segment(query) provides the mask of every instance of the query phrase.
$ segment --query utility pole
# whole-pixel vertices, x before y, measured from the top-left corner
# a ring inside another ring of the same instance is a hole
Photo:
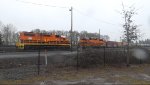
[[[38,50],[38,66],[37,64],[38,72],[38,76],[40,73],[40,68],[41,62],[40,64],[41,58],[39,57],[41,57],[40,53],[41,49],[42,39],[41,40],[42,37],[40,32],[39,34],[40,42],[37,43],[39,43]]]
[[[70,10],[69,10],[71,13],[71,33],[70,31],[71,38],[70,43],[71,47],[71,51],[72,53],[73,49],[72,39],[73,41],[72,36],[73,24],[73,8],[72,6]]]
[[[99,31],[99,40],[101,38],[100,35],[100,28]]]

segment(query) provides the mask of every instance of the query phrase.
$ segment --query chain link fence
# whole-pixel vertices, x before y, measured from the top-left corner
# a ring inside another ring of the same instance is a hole
[[[4,48],[5,47],[1,48],[0,59],[0,80],[6,80],[11,79],[9,80],[19,79],[23,79],[31,77],[40,75],[44,75],[47,76],[47,74],[55,72],[62,70],[68,71],[71,70],[77,70],[77,71],[82,68],[87,68],[103,66],[103,67],[112,66],[126,66],[127,56],[127,52],[125,47],[109,47],[89,48],[85,48],[83,49],[80,47],[72,52],[68,51],[60,51],[52,50],[54,51],[47,50],[25,51],[16,51],[13,46],[13,48],[9,47],[5,48],[5,51],[3,50]],[[135,64],[145,64],[143,63],[149,64],[150,62],[150,53],[149,51],[150,47],[131,47],[129,53],[129,58],[130,65]],[[136,55],[136,53],[140,53],[139,54]],[[138,55],[140,56],[137,57],[137,55]],[[14,49],[13,50],[13,51],[10,50]],[[143,57],[144,55],[144,59]]]

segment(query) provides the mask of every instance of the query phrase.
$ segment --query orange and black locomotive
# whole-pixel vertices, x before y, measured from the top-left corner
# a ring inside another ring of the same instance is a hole
[[[66,37],[58,35],[52,34],[37,33],[29,32],[20,32],[19,38],[19,42],[16,43],[16,47],[19,49],[36,49],[40,47],[41,48],[62,48],[67,49],[65,48],[70,48],[70,43],[68,39]]]

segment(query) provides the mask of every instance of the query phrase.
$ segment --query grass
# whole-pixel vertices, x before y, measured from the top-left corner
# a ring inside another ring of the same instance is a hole
[[[47,78],[42,76],[39,76],[35,77],[22,80],[6,80],[0,81],[1,83],[0,84],[4,84],[8,85],[15,84],[29,84],[39,81],[43,81],[47,79]]]

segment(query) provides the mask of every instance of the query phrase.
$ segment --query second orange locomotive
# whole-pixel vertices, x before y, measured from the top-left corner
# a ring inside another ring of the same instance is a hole
[[[105,41],[103,39],[93,38],[86,39],[84,38],[85,39],[80,39],[79,44],[80,46],[85,47],[99,47],[105,45]]]

